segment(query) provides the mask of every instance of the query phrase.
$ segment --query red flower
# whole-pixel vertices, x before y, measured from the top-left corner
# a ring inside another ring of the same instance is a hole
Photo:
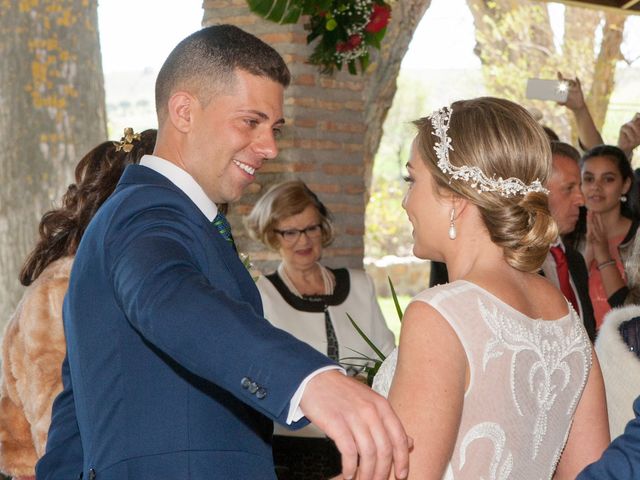
[[[362,37],[361,36],[357,34],[352,34],[354,35],[351,35],[348,41],[349,46],[353,49],[359,47],[362,41]]]
[[[369,21],[365,27],[365,30],[370,33],[376,33],[386,27],[390,19],[391,15],[391,7],[385,4],[381,5],[376,3],[373,7],[371,15]]]
[[[357,34],[352,34],[346,42],[340,41],[336,43],[336,52],[346,52],[354,50],[360,46],[362,42],[362,37]]]

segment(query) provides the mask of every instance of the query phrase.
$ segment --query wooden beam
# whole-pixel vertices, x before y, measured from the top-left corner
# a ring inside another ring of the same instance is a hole
[[[584,8],[588,8],[603,11],[608,11],[630,15],[640,15],[640,0],[628,0],[625,2],[608,0],[592,0],[588,1],[584,0],[539,0],[548,3],[560,3],[575,7]],[[625,8],[622,6],[628,6]]]
[[[640,0],[629,0],[621,6],[621,8],[627,10],[631,9],[631,8],[639,5],[640,4]]]

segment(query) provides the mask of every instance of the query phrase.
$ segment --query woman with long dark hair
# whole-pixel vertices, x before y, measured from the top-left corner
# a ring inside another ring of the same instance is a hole
[[[600,145],[589,150],[581,157],[582,191],[585,199],[586,217],[582,218],[575,232],[569,240],[584,255],[589,271],[589,290],[596,321],[596,328],[599,329],[605,315],[611,308],[622,305],[628,293],[627,278],[624,267],[625,262],[631,251],[634,239],[640,223],[637,214],[637,205],[638,195],[635,187],[632,167],[624,152],[617,147],[609,145]]]
[[[148,130],[136,135],[131,129],[125,129],[125,135],[120,142],[106,141],[95,147],[81,159],[75,170],[75,183],[69,186],[62,199],[62,207],[46,212],[40,221],[38,242],[25,261],[19,277],[22,284],[27,287],[17,308],[6,327],[2,343],[2,383],[0,387],[0,471],[17,478],[34,478],[34,469],[37,459],[44,454],[53,401],[62,388],[60,367],[66,351],[62,319],[62,305],[74,256],[85,230],[95,213],[114,190],[121,175],[127,165],[137,163],[143,155],[152,153],[155,144],[156,130]]]

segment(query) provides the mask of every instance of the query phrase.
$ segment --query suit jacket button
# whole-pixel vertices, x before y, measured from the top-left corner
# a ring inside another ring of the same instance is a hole
[[[241,384],[242,388],[247,389],[248,389],[251,384],[252,383],[250,378],[246,377],[243,377],[241,380]]]
[[[250,393],[255,394],[259,387],[257,383],[255,382],[251,382],[248,389]]]
[[[256,396],[258,399],[262,399],[266,397],[267,393],[266,389],[265,389],[261,387],[257,390],[256,395]]]
[[[95,480],[97,475],[95,469],[93,469],[93,468],[89,470],[89,480]]]

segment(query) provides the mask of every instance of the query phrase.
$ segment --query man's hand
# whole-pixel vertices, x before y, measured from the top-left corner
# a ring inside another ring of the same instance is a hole
[[[300,406],[306,417],[325,432],[335,443],[342,456],[343,475],[345,479],[352,479],[357,471],[359,480],[387,480],[393,464],[395,476],[400,479],[407,478],[409,467],[409,439],[387,400],[374,392],[367,386],[335,370],[331,370],[317,375],[307,384]]]
[[[629,159],[630,159],[632,152],[640,143],[640,113],[636,113],[632,120],[622,125],[619,135],[618,142],[618,147],[623,150]]]
[[[566,102],[557,102],[565,106],[572,111],[575,118],[578,135],[580,142],[586,149],[590,149],[600,144],[604,143],[600,134],[592,118],[587,105],[585,101],[580,81],[577,77],[574,79],[565,78],[559,71],[557,74],[559,80],[567,82],[568,86],[568,94]]]

